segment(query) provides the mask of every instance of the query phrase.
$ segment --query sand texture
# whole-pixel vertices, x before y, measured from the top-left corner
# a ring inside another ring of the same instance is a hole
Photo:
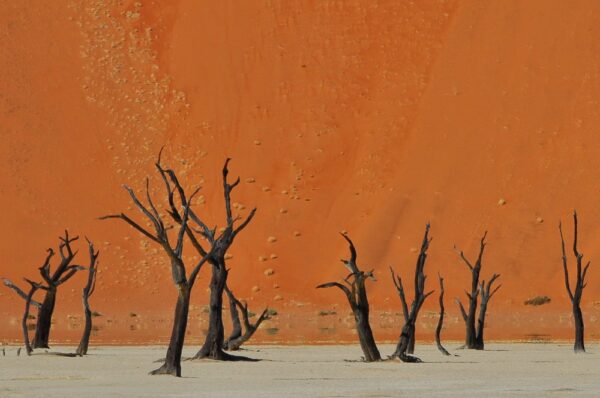
[[[490,344],[485,352],[477,351],[454,350],[457,344],[447,344],[452,352],[461,356],[444,357],[432,346],[417,346],[417,352],[425,362],[420,364],[408,364],[397,362],[366,363],[352,361],[360,358],[360,349],[355,346],[296,346],[292,347],[260,346],[249,347],[243,354],[263,360],[255,363],[222,363],[207,361],[183,363],[183,378],[145,375],[157,364],[151,363],[164,353],[164,349],[156,347],[111,347],[93,348],[87,358],[71,358],[43,355],[28,357],[16,357],[15,347],[9,349],[6,357],[0,357],[0,396],[4,398],[35,397],[236,397],[278,398],[283,397],[367,397],[374,398],[399,397],[600,397],[599,359],[600,345],[590,345],[588,354],[574,355],[570,346],[565,344]],[[393,346],[381,346],[382,352],[392,352]],[[70,351],[69,347],[59,347],[56,351]],[[194,354],[192,350],[186,350],[188,355]]]

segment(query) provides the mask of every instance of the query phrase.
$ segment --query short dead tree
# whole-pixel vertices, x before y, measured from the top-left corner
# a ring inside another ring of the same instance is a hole
[[[351,273],[341,282],[331,282],[318,285],[317,288],[323,288],[336,287],[343,291],[347,298],[353,313],[361,347],[363,352],[365,362],[381,361],[380,353],[376,345],[370,325],[369,320],[369,305],[365,283],[367,279],[375,280],[372,270],[368,272],[364,272],[360,270],[356,262],[357,258],[357,253],[354,244],[346,234],[341,235],[348,242],[351,256],[349,260],[340,260]]]
[[[243,303],[237,299],[231,290],[226,285],[225,291],[228,297],[229,304],[232,321],[232,332],[226,341],[224,341],[224,348],[227,350],[234,351],[239,350],[242,344],[249,340],[259,327],[264,320],[270,319],[268,312],[268,308],[265,308],[253,325],[250,321],[250,316],[247,303]],[[240,321],[240,314],[241,313],[244,330],[242,334],[242,325]]]
[[[484,251],[487,244],[486,241],[487,232],[486,231],[480,241],[480,247],[478,256],[474,266],[466,257],[463,252],[455,248],[460,257],[469,269],[471,273],[471,292],[465,291],[469,301],[468,313],[465,309],[461,301],[456,297],[456,302],[459,307],[461,314],[466,326],[465,348],[471,349],[484,350],[484,331],[486,314],[489,301],[502,285],[499,285],[492,290],[493,283],[499,278],[500,274],[494,274],[486,284],[485,280],[479,282]],[[481,295],[481,300],[477,325],[475,324],[478,300]]]
[[[419,255],[416,264],[415,274],[414,297],[409,311],[409,309],[401,277],[396,275],[391,267],[390,268],[392,279],[400,298],[403,310],[404,322],[396,349],[390,358],[397,358],[404,362],[422,362],[419,358],[408,354],[414,354],[415,337],[416,321],[420,310],[427,297],[431,295],[433,291],[425,293],[425,285],[426,277],[424,273],[424,268],[426,261],[428,248],[431,241],[429,235],[430,225],[427,223]]]
[[[584,325],[583,316],[580,305],[583,291],[587,284],[585,280],[589,266],[591,262],[589,261],[582,267],[583,254],[578,251],[578,221],[576,212],[574,210],[573,217],[574,226],[573,247],[573,252],[576,262],[576,278],[574,292],[571,288],[567,263],[567,257],[565,249],[565,245],[561,223],[559,223],[559,230],[561,239],[562,259],[564,272],[565,286],[569,297],[571,301],[575,327],[575,338],[574,349],[575,353],[585,352],[584,339]]]
[[[178,293],[171,336],[164,364],[159,368],[151,372],[152,375],[167,374],[181,377],[181,359],[188,319],[190,295],[198,274],[203,265],[214,252],[205,253],[199,261],[195,264],[187,277],[185,263],[183,259],[184,242],[186,234],[194,245],[198,243],[195,233],[188,225],[190,218],[192,201],[199,188],[188,196],[177,182],[180,202],[182,209],[178,209],[173,197],[173,192],[167,175],[160,165],[160,157],[156,165],[165,183],[166,193],[171,209],[171,217],[179,217],[179,226],[173,232],[173,236],[169,237],[169,228],[154,204],[150,194],[149,182],[147,178],[145,190],[147,205],[142,204],[132,188],[124,186],[132,201],[153,227],[153,233],[124,213],[104,216],[100,219],[121,219],[141,234],[161,247],[170,260],[172,278]]]
[[[76,355],[82,356],[87,354],[90,337],[92,329],[92,311],[89,304],[89,298],[95,291],[97,271],[97,259],[99,255],[99,251],[95,251],[93,243],[86,238],[88,245],[89,256],[90,258],[89,262],[87,283],[82,290],[82,300],[84,309],[85,321],[84,329],[80,343],[76,351]]]
[[[47,288],[39,283],[37,283],[27,279],[24,280],[31,286],[26,296],[25,301],[25,308],[22,320],[22,328],[24,343],[26,350],[27,355],[31,355],[33,350],[29,338],[29,334],[27,325],[27,321],[29,318],[30,307],[32,303],[33,296],[38,289],[45,289]]]
[[[59,252],[61,259],[59,264],[53,273],[51,272],[50,265],[51,260],[55,253],[50,247],[47,251],[47,255],[43,265],[39,269],[40,274],[44,282],[38,286],[46,292],[42,304],[34,301],[30,303],[38,308],[38,312],[35,333],[32,348],[49,348],[48,344],[52,322],[52,318],[55,306],[57,291],[58,287],[65,283],[78,271],[86,268],[79,265],[72,264],[77,252],[72,249],[71,244],[79,238],[77,237],[70,238],[66,229],[64,237],[60,237]],[[23,299],[27,299],[27,294],[9,280],[4,279],[4,284],[13,290]]]
[[[443,327],[443,323],[445,314],[444,299],[444,280],[441,275],[438,274],[438,278],[440,287],[439,304],[440,309],[440,313],[435,333],[435,339],[438,350],[444,355],[449,356],[451,355],[443,346],[441,342],[441,331]]]
[[[226,284],[225,291],[228,297],[230,315],[232,323],[232,330],[228,338],[224,342],[224,348],[228,350],[229,341],[234,341],[242,336],[242,330],[240,318],[238,309],[236,303],[236,298]]]

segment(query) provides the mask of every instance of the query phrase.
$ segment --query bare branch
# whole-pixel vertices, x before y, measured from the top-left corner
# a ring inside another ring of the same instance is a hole
[[[233,238],[247,226],[253,218],[255,214],[257,209],[253,208],[247,218],[233,231],[232,238]]]
[[[574,298],[571,288],[570,289],[569,275],[567,263],[567,258],[565,250],[565,245],[564,238],[562,230],[562,224],[563,223],[559,222],[559,231],[561,239],[561,245],[563,265],[565,284],[566,290],[572,302]]]
[[[455,301],[459,307],[460,311],[464,321],[467,321],[468,316],[462,303],[457,297],[455,300]]]
[[[407,302],[404,291],[401,278],[395,274],[393,269],[390,265],[390,270],[393,281],[400,298],[401,303],[405,322],[407,322],[409,318],[409,312]]]
[[[336,287],[342,290],[346,295],[351,305],[354,305],[355,300],[352,294],[348,288],[340,283],[336,282],[331,282],[327,283],[321,284],[315,287],[318,288],[323,288]]]
[[[123,220],[131,226],[140,232],[145,236],[153,241],[157,243],[161,243],[158,237],[155,236],[142,227],[126,215],[123,213],[119,213],[121,214],[116,214],[99,217],[100,220],[113,219],[117,218]]]
[[[26,300],[28,295],[11,281],[9,279],[3,278],[2,277],[3,283],[3,284],[14,291],[22,298]],[[31,300],[31,304],[38,308],[42,307],[41,306],[41,303],[37,302],[38,301]]]
[[[466,258],[463,251],[458,249],[455,244],[454,249],[462,260],[464,261],[467,266],[470,270],[473,270],[473,267],[469,260]]]

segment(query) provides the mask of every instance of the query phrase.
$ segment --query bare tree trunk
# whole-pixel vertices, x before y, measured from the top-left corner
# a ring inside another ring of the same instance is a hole
[[[360,343],[364,356],[364,360],[367,362],[372,362],[381,360],[381,356],[376,344],[369,321],[369,310],[366,311],[357,309],[354,313],[355,321]]]
[[[252,325],[249,319],[250,317],[247,303],[243,303],[238,300],[230,289],[226,285],[225,289],[229,299],[230,304],[236,311],[230,309],[234,330],[231,335],[233,336],[237,334],[237,337],[231,338],[224,342],[224,348],[230,351],[238,351],[242,344],[243,344],[250,339],[265,319],[270,319],[268,312],[268,308],[265,308],[258,318],[256,322]],[[242,335],[238,308],[242,315],[245,330]]]
[[[164,364],[159,368],[149,373],[152,375],[166,374],[181,377],[181,360],[187,326],[190,300],[190,290],[186,284],[182,284],[178,286],[178,297],[176,305],[172,331],[168,348]]]
[[[440,313],[438,322],[435,333],[435,339],[438,350],[444,355],[449,356],[450,354],[443,346],[441,343],[441,331],[443,327],[443,323],[445,314],[444,299],[444,279],[438,273],[438,277],[440,286],[439,305],[440,309]]]
[[[479,313],[477,333],[476,340],[475,349],[480,350],[484,350],[484,337],[485,319],[488,305],[489,301],[494,294],[500,289],[501,285],[497,286],[492,292],[491,288],[496,279],[501,275],[497,274],[494,274],[487,284],[486,284],[485,280],[481,282],[479,292],[480,290],[481,302]]]
[[[433,293],[433,290],[425,294],[424,291],[426,277],[424,273],[424,268],[426,261],[428,248],[431,241],[428,236],[431,225],[427,223],[421,248],[416,264],[414,280],[415,280],[414,293],[415,297],[412,303],[410,311],[408,311],[408,306],[403,287],[401,278],[395,274],[390,266],[391,276],[401,301],[405,323],[402,329],[395,351],[390,358],[398,358],[404,362],[422,362],[419,358],[409,355],[414,352],[415,334],[415,324],[420,310],[427,297]]]
[[[416,327],[415,327],[411,329],[408,344],[407,349],[407,353],[412,355],[413,354],[414,354],[415,345],[416,337]]]
[[[230,314],[232,322],[232,329],[231,333],[227,339],[224,343],[224,347],[228,350],[232,350],[233,344],[230,348],[230,343],[239,339],[242,335],[242,330],[241,323],[235,297],[229,288],[226,285],[225,290],[228,298]]]
[[[471,347],[477,350],[484,350],[484,334],[485,318],[487,306],[487,302],[485,305],[482,300],[479,313],[477,333],[474,347]]]
[[[571,287],[567,263],[567,259],[563,234],[562,230],[562,226],[559,222],[559,229],[561,240],[562,257],[564,274],[565,286],[569,297],[571,301],[575,326],[575,333],[574,352],[577,353],[585,352],[584,337],[584,324],[582,311],[580,306],[583,290],[587,285],[586,280],[587,272],[591,263],[589,260],[585,266],[586,267],[582,267],[583,254],[579,252],[577,247],[578,241],[578,223],[577,214],[574,210],[573,216],[574,226],[573,249],[574,256],[576,260],[576,279],[574,293]]]
[[[92,312],[90,308],[87,296],[84,296],[83,300],[84,304],[84,308],[85,322],[83,334],[78,347],[76,351],[76,355],[81,356],[86,355],[88,350],[89,343],[92,327]]]
[[[90,264],[88,268],[88,277],[86,285],[82,291],[82,299],[84,308],[85,320],[85,325],[83,334],[78,347],[76,351],[76,355],[82,356],[87,354],[89,343],[92,327],[92,312],[89,303],[89,298],[93,293],[95,289],[96,277],[97,273],[96,267],[98,254],[100,253],[95,251],[92,242],[86,238],[88,244],[88,248],[90,260]]]
[[[230,356],[223,351],[224,335],[224,330],[222,316],[222,301],[227,278],[227,271],[223,261],[217,261],[212,267],[212,274],[210,286],[210,301],[209,326],[205,341],[202,347],[195,356],[196,359],[205,358],[220,360],[228,359]]]
[[[33,350],[30,343],[29,338],[29,334],[27,325],[27,321],[29,317],[30,306],[33,296],[38,288],[35,284],[28,281],[32,285],[27,295],[25,305],[25,309],[22,320],[22,328],[24,340],[24,344],[26,349],[27,355],[31,355]]]
[[[409,348],[410,336],[414,333],[415,325],[413,320],[408,321],[410,322],[405,323],[401,331],[401,335],[399,340],[397,344],[395,352],[391,356],[391,358],[397,358],[404,362],[415,363],[422,362],[420,358],[407,354],[408,348]]]
[[[331,282],[318,285],[317,288],[321,288],[336,287],[343,291],[348,301],[353,312],[360,343],[364,356],[364,360],[368,362],[377,361],[381,360],[380,353],[376,345],[369,322],[369,304],[366,289],[365,282],[367,278],[374,280],[373,271],[367,272],[361,271],[356,263],[357,253],[353,243],[347,235],[342,234],[342,237],[348,242],[351,255],[350,260],[340,260],[351,273],[344,280],[344,284],[337,282]]]
[[[47,291],[42,305],[38,310],[37,320],[35,333],[33,343],[33,348],[49,348],[49,345],[48,345],[53,313],[55,307],[56,293],[56,288],[51,286]]]
[[[579,352],[585,352],[584,339],[584,328],[583,315],[581,309],[579,305],[573,306],[573,311],[575,327],[575,336],[574,351],[578,353]]]
[[[477,344],[476,337],[476,327],[475,322],[477,303],[477,294],[475,293],[473,298],[469,300],[469,310],[466,321],[466,329],[465,346],[470,349],[475,349]]]
[[[486,231],[480,241],[479,255],[474,265],[466,258],[463,252],[456,249],[460,257],[467,266],[471,272],[471,290],[465,292],[468,298],[469,302],[468,312],[466,312],[462,304],[457,297],[456,301],[458,305],[466,327],[465,344],[465,348],[472,349],[483,349],[483,330],[486,310],[488,301],[491,297],[500,287],[499,285],[494,291],[490,292],[490,288],[499,275],[495,273],[486,286],[485,281],[480,284],[479,281],[484,251],[485,252],[487,231]],[[479,317],[477,319],[477,312],[478,298],[480,294],[482,299]]]

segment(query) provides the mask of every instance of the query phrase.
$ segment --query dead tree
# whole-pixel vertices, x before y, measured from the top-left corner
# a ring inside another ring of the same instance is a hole
[[[238,226],[234,225],[241,217],[233,216],[231,208],[231,192],[240,182],[239,176],[231,185],[228,181],[228,166],[230,159],[228,158],[225,162],[222,172],[224,200],[226,215],[226,226],[220,234],[216,236],[216,227],[211,230],[205,224],[194,212],[190,212],[190,217],[202,232],[203,237],[211,244],[211,252],[208,256],[208,261],[212,267],[212,273],[210,285],[209,326],[205,341],[203,345],[194,357],[195,359],[208,358],[218,360],[243,360],[247,358],[233,356],[224,352],[224,330],[222,317],[223,295],[227,281],[228,271],[226,267],[225,256],[237,236],[252,220],[256,212],[256,208],[252,209],[247,217]],[[207,252],[199,243],[194,245],[197,251],[202,255]]]
[[[95,292],[97,269],[97,259],[100,251],[95,251],[93,244],[86,238],[88,245],[90,264],[88,268],[88,277],[86,285],[82,291],[82,296],[85,318],[85,322],[84,331],[78,347],[76,351],[76,355],[82,356],[87,354],[92,327],[92,312],[89,303],[89,297]]]
[[[22,328],[24,343],[26,349],[27,355],[31,355],[33,349],[30,343],[27,322],[29,318],[29,314],[33,296],[38,289],[46,289],[46,287],[38,283],[33,282],[28,279],[24,279],[30,286],[29,292],[26,296],[25,301],[25,308],[22,320]]]
[[[190,294],[200,269],[205,262],[209,262],[213,269],[211,284],[210,319],[209,329],[204,347],[195,357],[208,357],[216,359],[236,359],[223,351],[222,297],[227,275],[225,264],[225,255],[237,234],[247,226],[254,216],[256,209],[252,210],[247,218],[240,224],[234,227],[239,218],[232,215],[230,196],[232,189],[240,183],[239,177],[234,184],[227,184],[228,164],[230,159],[226,160],[223,172],[223,178],[227,219],[227,227],[216,237],[217,228],[210,229],[197,215],[191,207],[191,201],[198,190],[188,197],[173,170],[163,167],[161,163],[162,150],[155,165],[164,183],[169,207],[167,211],[170,217],[178,226],[177,238],[174,247],[170,242],[165,224],[161,216],[152,201],[149,191],[149,183],[146,179],[146,190],[147,206],[142,204],[131,188],[125,187],[137,207],[153,225],[155,233],[150,232],[123,213],[102,217],[102,219],[118,218],[123,220],[143,235],[161,246],[170,259],[173,282],[179,291],[172,333],[165,361],[162,367],[150,373],[181,376],[181,358],[188,318]],[[186,236],[195,250],[200,254],[201,259],[192,270],[187,279],[185,265],[182,257],[184,241]],[[200,242],[201,238],[207,240],[211,247],[207,251]],[[192,222],[196,224],[198,229],[191,227]],[[181,207],[176,206],[176,198]]]
[[[242,336],[242,330],[240,318],[238,309],[236,303],[236,299],[231,290],[226,285],[225,290],[228,297],[230,315],[232,322],[232,330],[228,338],[224,342],[224,347],[228,350],[229,341],[232,341]]]
[[[240,346],[249,340],[264,320],[270,319],[268,312],[268,308],[265,308],[253,325],[249,319],[250,317],[247,303],[243,303],[235,297],[232,291],[226,286],[225,290],[228,296],[230,307],[230,311],[232,318],[233,330],[231,335],[224,343],[224,348],[231,351],[239,350]],[[242,334],[239,312],[241,312],[244,326],[244,331]]]
[[[428,235],[431,226],[427,223],[419,255],[416,264],[415,275],[414,298],[409,311],[401,277],[396,275],[391,267],[390,268],[392,279],[400,298],[402,306],[404,319],[405,322],[402,328],[399,340],[397,344],[395,352],[389,358],[398,358],[404,362],[422,362],[419,358],[409,355],[414,353],[416,321],[420,310],[427,297],[433,293],[433,291],[424,294],[426,277],[424,274],[424,268],[426,261],[428,248],[431,241]]]
[[[51,274],[50,264],[51,260],[55,253],[50,247],[47,251],[48,253],[43,265],[39,269],[45,285],[40,284],[40,286],[44,286],[45,296],[42,304],[32,301],[32,304],[38,308],[38,312],[34,339],[32,346],[34,348],[49,348],[48,344],[53,315],[58,287],[70,279],[76,272],[86,268],[79,265],[72,264],[77,252],[72,250],[71,243],[77,240],[78,237],[70,238],[66,229],[64,237],[60,237],[59,252],[61,260],[55,271]],[[21,297],[26,299],[28,295],[10,281],[5,279],[4,284],[13,290]]]
[[[471,272],[471,292],[465,291],[469,301],[468,313],[460,300],[456,297],[456,302],[459,307],[462,317],[465,322],[466,327],[465,348],[471,349],[484,350],[484,338],[483,340],[485,319],[488,303],[492,296],[497,292],[501,285],[499,285],[492,290],[492,285],[500,275],[495,273],[486,284],[485,280],[479,282],[484,251],[485,252],[487,231],[486,231],[480,241],[480,247],[478,256],[474,265],[467,259],[463,252],[455,248],[461,258]],[[477,303],[481,294],[481,303],[476,327]]]
[[[144,236],[160,246],[166,254],[170,260],[172,279],[177,289],[178,293],[171,336],[164,364],[159,368],[151,372],[152,375],[167,374],[181,377],[181,358],[188,318],[191,291],[201,268],[212,252],[205,254],[192,269],[188,278],[186,274],[186,268],[183,258],[184,239],[186,235],[196,240],[194,231],[188,225],[193,197],[200,189],[195,190],[191,195],[187,196],[182,187],[178,186],[182,209],[178,210],[173,198],[173,191],[167,178],[160,165],[160,155],[158,164],[156,164],[165,183],[167,196],[172,210],[180,217],[179,227],[176,232],[174,245],[168,233],[169,229],[154,204],[150,195],[149,180],[146,179],[146,192],[147,205],[142,204],[133,190],[127,186],[124,186],[134,204],[153,226],[154,232],[150,231],[124,213],[104,216],[100,219],[121,219]]]
[[[381,361],[380,353],[376,345],[370,325],[369,320],[369,305],[365,283],[367,278],[375,281],[373,270],[366,272],[361,271],[356,263],[357,253],[354,244],[346,234],[341,235],[348,242],[351,256],[349,260],[340,260],[351,273],[343,280],[344,284],[337,282],[331,282],[318,285],[317,288],[322,288],[337,287],[343,291],[347,298],[353,313],[361,347],[363,352],[365,362]]]
[[[564,272],[565,286],[569,297],[571,301],[575,327],[575,338],[574,349],[575,353],[585,352],[584,339],[584,325],[583,316],[580,305],[583,291],[587,284],[585,280],[589,266],[591,262],[589,261],[582,268],[583,254],[579,252],[577,247],[578,239],[578,221],[576,212],[574,210],[573,217],[574,226],[573,247],[573,252],[576,262],[576,273],[575,290],[573,292],[569,278],[565,246],[561,223],[559,223],[559,230],[561,239],[562,259]]]
[[[444,279],[438,274],[440,289],[439,301],[440,313],[438,322],[435,333],[435,339],[438,350],[444,355],[448,356],[451,355],[443,346],[441,343],[441,339],[440,335],[443,327],[443,323],[445,314],[444,299]]]

